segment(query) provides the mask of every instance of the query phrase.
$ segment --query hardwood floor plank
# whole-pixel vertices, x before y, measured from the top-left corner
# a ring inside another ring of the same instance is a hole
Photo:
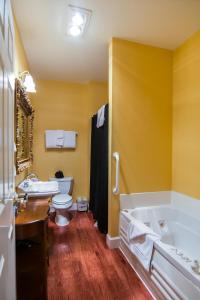
[[[122,300],[148,300],[152,299],[148,292],[132,269],[123,257],[118,249],[109,250],[105,240],[105,235],[101,234],[94,225],[91,213],[81,213],[75,212],[70,214],[72,219],[68,226],[64,227],[58,227],[51,219],[49,223],[50,255],[50,263],[48,273],[48,299],[51,300]]]

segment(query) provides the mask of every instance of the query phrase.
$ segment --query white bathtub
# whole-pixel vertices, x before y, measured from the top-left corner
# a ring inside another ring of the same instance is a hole
[[[194,260],[200,260],[200,220],[194,218],[174,208],[170,205],[143,207],[132,209],[125,209],[121,211],[120,218],[120,248],[123,253],[154,296],[154,298],[161,299],[181,299],[200,300],[200,276],[193,271]],[[162,238],[154,243],[154,250],[151,262],[151,267],[149,272],[145,271],[133,256],[135,255],[130,252],[129,242],[127,238],[127,229],[129,222],[134,218],[135,218],[141,221],[147,226],[148,226]]]

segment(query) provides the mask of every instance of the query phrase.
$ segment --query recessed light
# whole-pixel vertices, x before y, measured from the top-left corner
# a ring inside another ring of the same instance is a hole
[[[72,25],[74,26],[69,27],[68,32],[69,35],[74,36],[79,36],[81,33],[81,28],[78,26]]]
[[[67,34],[74,37],[80,36],[84,34],[86,30],[89,23],[91,17],[92,11],[84,8],[78,7],[71,5],[69,5],[69,19],[70,17],[67,27]]]
[[[84,24],[84,14],[83,16],[80,12],[76,12],[74,16],[72,18],[72,23],[77,26],[82,26],[80,25]]]

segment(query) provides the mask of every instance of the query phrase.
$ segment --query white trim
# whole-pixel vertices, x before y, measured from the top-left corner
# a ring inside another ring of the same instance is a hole
[[[120,209],[133,209],[137,207],[147,206],[151,206],[162,205],[170,204],[171,200],[171,191],[160,191],[156,192],[150,192],[138,193],[124,194],[120,194]]]
[[[106,236],[106,243],[109,249],[119,248],[120,241],[120,237],[119,236],[115,237],[111,237],[108,233]]]
[[[184,194],[173,191],[171,193],[171,204],[176,208],[189,215],[198,219],[200,219],[200,200]]]
[[[124,194],[120,194],[120,209],[133,209],[137,207],[151,206],[160,205],[166,205],[170,204],[176,208],[199,219],[200,217],[200,199],[195,198],[184,194],[173,191],[159,191],[157,192],[150,192],[138,193]]]

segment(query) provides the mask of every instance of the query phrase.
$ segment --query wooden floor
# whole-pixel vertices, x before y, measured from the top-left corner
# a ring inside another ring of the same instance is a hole
[[[118,249],[110,250],[107,247],[105,241],[105,235],[101,234],[94,226],[91,214],[78,212],[72,214],[72,220],[69,226],[59,228],[54,222],[49,221],[50,249],[50,262],[48,274],[48,300],[63,300],[67,299],[78,300],[88,300],[92,299],[99,300],[122,300],[131,299],[139,300],[152,299],[145,288],[129,265],[122,256]]]

